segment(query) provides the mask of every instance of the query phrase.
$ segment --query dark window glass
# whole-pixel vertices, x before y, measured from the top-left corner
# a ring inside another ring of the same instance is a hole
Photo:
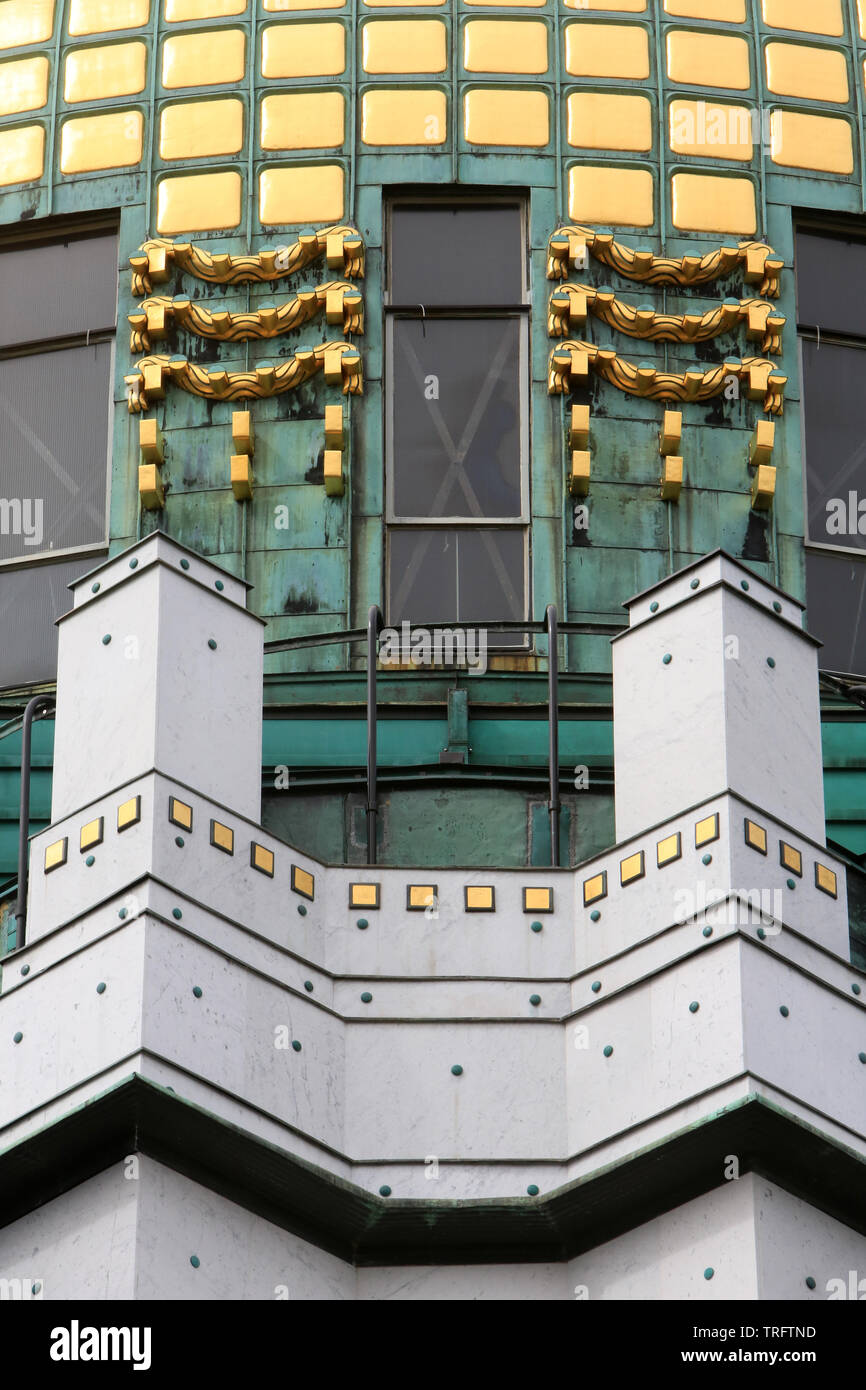
[[[520,419],[520,320],[516,317],[494,319],[435,319],[430,321],[398,319],[393,326],[392,392],[395,406],[392,451],[394,515],[406,518],[442,517],[499,518],[521,516]]]
[[[814,542],[866,550],[866,371],[866,346],[841,346],[806,338],[802,342],[808,522],[808,538]],[[863,252],[863,276],[866,281],[866,246]]]
[[[112,231],[99,234],[0,249],[0,347],[85,334],[89,330],[114,330],[116,317],[117,271],[117,236]]]
[[[523,529],[439,528],[428,530],[393,529],[390,538],[390,569],[389,622],[397,624],[404,619],[416,624],[454,621],[482,626],[485,620],[519,621],[525,616],[524,537]],[[494,635],[491,645],[524,645],[522,634]]]
[[[866,276],[864,272],[866,243],[863,239],[801,229],[797,234],[795,267],[797,279],[798,321],[802,326],[820,326],[822,332],[834,332],[862,337],[866,336]]]
[[[391,209],[390,284],[391,303],[398,305],[500,305],[521,303],[524,297],[522,235],[522,209],[519,203],[481,205],[458,204],[443,206],[397,204]]]
[[[825,644],[819,654],[819,664],[824,670],[866,675],[866,559],[823,552],[809,552],[807,556],[807,627]]]
[[[93,557],[83,557],[79,560],[34,566],[17,570],[0,570],[0,689],[56,679],[57,638],[56,619],[72,607],[72,599],[67,586],[94,566]]]

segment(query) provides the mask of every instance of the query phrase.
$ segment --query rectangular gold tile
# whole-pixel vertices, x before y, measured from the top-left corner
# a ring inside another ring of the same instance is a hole
[[[342,24],[334,22],[319,22],[307,23],[293,22],[289,24],[266,26],[262,36],[262,75],[268,79],[342,75],[346,65],[346,31]]]
[[[364,908],[378,910],[380,906],[380,883],[351,883],[349,894],[349,907],[355,909]]]
[[[19,47],[45,41],[52,36],[55,9],[54,0],[4,0],[0,5],[0,50]]]
[[[695,847],[699,848],[718,839],[720,835],[719,813],[714,813],[698,821],[695,826]]]
[[[850,175],[854,169],[854,154],[852,128],[848,120],[799,112],[774,110],[771,116],[771,157],[774,163],[784,167],[808,169]]]
[[[67,54],[65,62],[64,99],[69,103],[138,94],[144,90],[146,77],[147,48],[143,42],[134,41],[129,43],[105,44],[95,47],[73,49]]]
[[[442,145],[447,137],[447,101],[444,91],[420,88],[402,89],[380,89],[365,92],[362,99],[361,138],[365,144],[379,146],[411,145],[430,146]]]
[[[139,28],[148,23],[150,15],[150,0],[70,0],[68,19],[68,32],[71,37],[80,37],[120,30]]]
[[[592,92],[577,92],[569,95],[567,102],[567,137],[570,145],[583,148],[643,152],[652,150],[653,135],[652,106],[647,98],[639,95]]]
[[[437,888],[436,884],[420,885],[407,885],[406,909],[412,911],[422,911],[435,905],[437,898]]]
[[[447,0],[420,0],[416,5],[415,0],[364,0],[365,7],[373,9],[378,8],[434,8],[443,6]]]
[[[274,876],[275,857],[273,851],[253,841],[251,847],[251,866],[257,870],[270,877]]]
[[[344,171],[340,165],[303,165],[266,169],[260,175],[260,220],[264,225],[285,224],[308,225],[339,222],[344,213]]]
[[[65,120],[61,127],[60,170],[66,175],[139,164],[142,158],[144,121],[141,111],[130,110]]]
[[[844,32],[842,0],[762,0],[763,18],[766,26],[840,38]]]
[[[620,874],[621,886],[625,886],[645,876],[645,858],[644,851],[638,851],[620,861]]]
[[[587,907],[607,896],[607,871],[601,871],[583,882],[583,905]]]
[[[553,913],[553,889],[548,887],[523,887],[523,913],[533,912],[546,913]]]
[[[233,829],[214,819],[210,820],[210,844],[228,854],[233,856],[234,850],[234,833]]]
[[[0,63],[0,117],[39,109],[46,104],[48,93],[49,61],[43,54]]]
[[[296,865],[292,865],[290,882],[292,890],[310,901],[314,901],[315,885],[315,879],[313,874]]]
[[[648,31],[639,24],[594,24],[574,23],[566,26],[566,70],[570,75],[584,77],[629,78],[639,80],[647,79],[650,74]]]
[[[83,826],[80,831],[80,851],[83,852],[92,847],[102,843],[104,836],[104,817],[100,816],[92,820]]]
[[[166,160],[235,154],[244,147],[244,110],[242,102],[235,98],[213,100],[172,104],[163,108],[160,115],[159,153],[162,159]]]
[[[802,877],[802,855],[799,850],[783,841],[780,841],[780,862],[782,866],[799,877]]]
[[[67,863],[68,837],[63,838],[46,847],[44,854],[44,873],[47,873]]]
[[[647,9],[647,0],[565,0],[565,9],[595,12],[619,11],[625,13],[645,13]],[[493,4],[493,0],[488,1]]]
[[[29,182],[41,178],[44,167],[45,130],[41,124],[0,130],[0,186]]]
[[[837,898],[837,877],[835,872],[816,861],[815,866],[815,883],[817,888],[821,891],[826,893],[834,898]]]
[[[860,38],[866,40],[866,0],[857,0],[859,34]]]
[[[164,41],[162,53],[162,85],[168,89],[241,82],[245,74],[246,38],[242,29],[223,29],[197,32],[185,35],[172,35]]]
[[[174,797],[169,797],[169,822],[189,831],[193,829],[193,808],[189,805]]]
[[[240,175],[235,171],[163,178],[159,183],[157,201],[157,229],[160,234],[226,229],[240,225],[242,187]]]
[[[381,20],[375,19],[364,24],[362,32],[362,64],[365,72],[373,74],[420,73],[440,73],[446,71],[448,60],[446,27],[440,19],[425,19]]]
[[[747,90],[750,85],[749,45],[746,39],[733,35],[723,35],[697,31],[676,30],[668,32],[666,41],[668,76],[674,81],[692,85]]]
[[[678,173],[672,177],[672,219],[675,226],[684,230],[726,232],[753,234],[757,226],[757,220],[754,184],[748,179],[718,176]]]
[[[495,890],[493,886],[485,885],[466,885],[464,889],[464,907],[466,912],[495,912]]]
[[[141,818],[141,798],[139,794],[122,803],[117,809],[117,831],[121,832],[140,822]]]
[[[544,22],[537,20],[473,20],[465,24],[463,29],[464,65],[467,72],[485,72],[541,75],[548,71],[548,28]]]
[[[746,0],[664,0],[664,10],[667,15],[674,17],[695,18],[720,22],[741,23],[746,20]]]
[[[657,866],[662,867],[681,858],[682,851],[681,842],[681,832],[675,832],[657,842]]]
[[[706,158],[750,161],[753,155],[751,107],[701,100],[676,99],[670,103],[669,113],[670,147],[675,153]]]
[[[608,225],[652,226],[654,219],[654,200],[653,177],[649,170],[627,169],[609,165],[602,166],[580,165],[569,170],[569,216],[580,223]]]
[[[263,10],[267,13],[285,13],[303,10],[331,10],[344,8],[349,0],[263,0]],[[446,0],[422,0],[422,3],[444,3]]]
[[[763,854],[767,854],[767,833],[765,828],[747,818],[744,821],[744,832],[745,844]]]
[[[779,95],[843,103],[848,103],[849,88],[845,55],[841,52],[825,46],[817,47],[791,43],[771,42],[765,46],[766,79],[769,91]]]
[[[165,20],[170,23],[239,16],[246,12],[248,0],[165,0]]]
[[[342,92],[300,93],[293,92],[268,95],[262,100],[261,115],[261,147],[266,150],[278,150],[311,149],[341,146],[345,138],[345,99]]]
[[[486,86],[467,92],[464,96],[464,131],[467,142],[471,144],[500,146],[539,147],[546,146],[550,139],[550,122],[549,99],[546,93],[503,89]]]

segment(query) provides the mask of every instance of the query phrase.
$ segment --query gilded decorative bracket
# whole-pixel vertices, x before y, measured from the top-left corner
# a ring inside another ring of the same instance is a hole
[[[138,414],[148,410],[153,402],[164,398],[170,384],[191,394],[217,401],[272,397],[295,389],[322,371],[327,384],[340,386],[343,394],[361,394],[363,388],[360,356],[353,345],[341,340],[318,345],[312,349],[300,351],[291,358],[277,364],[261,363],[249,372],[229,372],[222,369],[198,367],[181,356],[155,355],[146,357],[137,362],[135,372],[125,378],[129,412]]]
[[[656,341],[693,342],[711,339],[745,325],[747,339],[758,342],[762,353],[781,353],[781,335],[787,318],[762,299],[726,300],[715,308],[702,314],[671,315],[657,312],[651,305],[632,306],[619,299],[612,290],[566,283],[551,293],[548,309],[548,332],[551,337],[563,337],[582,328],[588,313],[629,337]]]
[[[767,414],[781,415],[783,408],[784,389],[788,378],[771,362],[761,358],[732,359],[704,371],[694,370],[678,373],[660,371],[653,366],[632,363],[621,357],[612,349],[600,348],[589,342],[568,340],[554,349],[549,358],[548,386],[550,394],[567,394],[577,385],[587,382],[590,369],[621,391],[642,397],[659,400],[700,401],[710,399],[723,393],[729,379],[733,377],[742,385],[748,398],[761,401]]]
[[[701,256],[687,255],[680,258],[666,258],[648,250],[635,250],[616,241],[611,233],[600,232],[578,225],[559,228],[550,236],[548,247],[547,279],[566,279],[571,268],[585,266],[586,251],[626,278],[648,284],[695,285],[709,282],[738,268],[742,268],[745,282],[759,285],[758,295],[776,299],[779,295],[779,279],[784,262],[764,243],[750,241],[716,249]]]
[[[133,296],[140,297],[151,294],[153,285],[166,282],[175,271],[181,271],[211,283],[225,284],[274,281],[296,273],[324,255],[329,267],[340,271],[349,280],[364,276],[364,244],[357,230],[348,226],[333,226],[314,233],[301,235],[295,242],[283,247],[264,250],[256,254],[237,255],[214,253],[188,242],[175,242],[162,238],[147,240],[131,258]]]
[[[363,300],[358,290],[347,281],[331,281],[313,289],[301,291],[283,304],[261,308],[257,311],[238,313],[211,310],[185,296],[147,298],[128,319],[131,326],[130,347],[131,353],[150,352],[152,344],[169,336],[173,328],[185,330],[200,337],[229,341],[272,338],[299,328],[324,311],[328,323],[337,325],[344,334],[364,333]]]

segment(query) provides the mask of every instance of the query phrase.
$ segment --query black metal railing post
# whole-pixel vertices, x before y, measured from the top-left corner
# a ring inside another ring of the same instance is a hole
[[[44,707],[46,711],[55,707],[54,696],[38,695],[32,698],[25,707],[22,725],[21,776],[19,815],[18,877],[18,893],[16,907],[16,949],[25,945],[27,896],[28,892],[28,854],[30,803],[30,785],[32,734],[32,725],[35,714]]]
[[[367,863],[374,866],[377,861],[377,678],[378,636],[384,624],[381,611],[377,605],[372,605],[368,612],[367,635],[367,790],[366,817]]]
[[[548,712],[549,734],[549,799],[548,804],[551,841],[551,866],[559,867],[559,819],[560,813],[558,739],[558,632],[557,609],[552,603],[546,607],[546,622],[548,649]]]

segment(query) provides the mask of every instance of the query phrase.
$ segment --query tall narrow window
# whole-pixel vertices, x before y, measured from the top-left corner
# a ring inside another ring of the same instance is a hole
[[[523,203],[517,199],[448,202],[394,201],[390,207],[388,291],[386,305],[387,421],[388,621],[392,623],[519,621],[527,616],[528,526],[528,311]],[[496,645],[523,645],[523,635],[497,636]]]
[[[859,233],[804,225],[797,229],[796,266],[803,403],[803,437],[806,484],[807,593],[809,627],[825,644],[819,658],[824,669],[866,675],[866,329],[866,227]]]

